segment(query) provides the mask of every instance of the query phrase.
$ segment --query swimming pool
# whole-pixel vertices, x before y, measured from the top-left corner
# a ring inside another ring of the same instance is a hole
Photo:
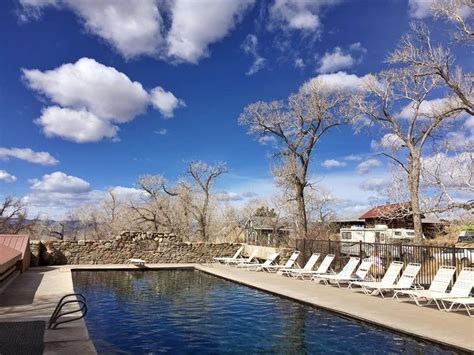
[[[435,344],[422,341],[335,315],[329,312],[291,301],[197,271],[187,270],[162,270],[158,271],[77,271],[73,273],[75,291],[84,294],[88,300],[89,312],[86,317],[86,323],[91,337],[99,353],[152,353],[167,352],[177,354],[267,353],[290,354],[309,354],[335,352],[351,354],[358,353],[417,353],[439,354],[454,353]]]

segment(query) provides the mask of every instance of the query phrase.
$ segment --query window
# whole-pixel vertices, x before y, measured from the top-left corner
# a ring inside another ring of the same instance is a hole
[[[346,240],[350,240],[352,239],[351,232],[342,232],[341,237],[341,239]]]

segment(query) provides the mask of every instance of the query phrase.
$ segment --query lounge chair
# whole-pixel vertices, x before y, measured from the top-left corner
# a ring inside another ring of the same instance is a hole
[[[455,266],[442,266],[438,271],[428,290],[415,290],[402,292],[398,292],[393,296],[398,299],[398,294],[404,294],[409,296],[418,306],[422,306],[420,301],[425,300],[427,305],[431,304],[434,301],[439,310],[447,309],[446,308],[442,301],[443,299],[456,298],[468,298],[469,295],[474,284],[474,268],[464,268],[460,273],[450,292],[446,292],[447,289],[456,270]]]
[[[292,268],[300,254],[300,252],[299,251],[295,251],[290,257],[285,264],[286,265],[270,265],[263,267],[263,270],[269,272],[276,272],[283,269],[288,269]]]
[[[474,306],[474,297],[464,297],[462,298],[450,298],[442,299],[441,301],[445,310],[449,312],[453,310],[453,306],[454,308],[456,306],[455,310],[459,310],[463,305],[468,314],[470,318],[474,316],[474,315],[471,314],[472,307]],[[448,308],[446,305],[447,303],[451,303],[451,304]]]
[[[320,254],[318,253],[313,253],[303,268],[284,268],[280,270],[281,274],[285,276],[293,277],[297,277],[300,273],[303,273],[308,271],[312,271],[313,268],[320,256]]]
[[[257,263],[257,261],[255,261],[255,259],[258,253],[258,249],[255,249],[250,255],[248,258],[239,258],[232,260],[227,260],[223,262],[227,265],[235,265],[244,264]]]
[[[145,265],[145,261],[141,259],[135,258],[130,258],[129,260],[128,258],[128,263],[138,266],[143,266]]]
[[[241,246],[232,257],[214,257],[213,260],[220,263],[225,263],[226,261],[233,260],[237,260],[240,256],[240,255],[244,249],[244,246]]]
[[[334,274],[335,274],[330,267],[331,264],[335,258],[335,254],[327,254],[319,266],[317,270],[310,270],[298,272],[296,275],[296,278],[301,279],[305,279],[305,277],[309,277],[310,278],[313,276],[322,274],[326,274],[330,272]]]
[[[237,267],[240,268],[244,268],[248,270],[255,271],[261,271],[266,267],[268,267],[274,263],[279,256],[279,254],[277,253],[272,253],[266,260],[264,263],[256,263],[238,264]]]
[[[381,281],[354,281],[349,284],[349,289],[353,289],[354,286],[360,286],[365,294],[369,294],[371,293],[368,289],[368,287],[380,286],[385,287],[389,287],[393,286],[404,265],[403,262],[397,261],[393,261],[385,273]]]
[[[407,295],[419,306],[423,305],[419,302],[421,299],[425,299],[431,294],[445,294],[448,287],[456,270],[456,266],[441,266],[438,270],[435,276],[430,285],[429,289],[405,290],[399,290],[394,293],[393,297],[400,301],[399,295]]]
[[[366,284],[365,287],[367,290],[367,294],[380,294],[385,299],[384,292],[394,292],[400,290],[408,290],[414,288],[413,284],[417,275],[421,268],[421,264],[417,263],[409,263],[403,272],[399,279],[397,283],[392,285],[384,284],[381,282],[375,282],[370,284]]]
[[[348,283],[352,281],[361,280],[365,280],[373,262],[367,260],[362,262],[354,274],[354,271],[359,263],[360,258],[356,257],[351,257],[342,270],[338,274],[334,275],[320,275],[314,277],[315,281],[321,281],[327,285],[333,282],[339,287],[341,287],[341,283]]]

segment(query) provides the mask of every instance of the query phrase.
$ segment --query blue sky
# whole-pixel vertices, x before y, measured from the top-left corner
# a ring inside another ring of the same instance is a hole
[[[244,107],[252,102],[284,99],[312,77],[323,75],[343,81],[346,75],[362,76],[384,69],[384,60],[415,17],[430,22],[429,1],[380,0],[354,1],[292,1],[288,0],[224,2],[204,0],[193,3],[178,1],[172,4],[151,0],[126,3],[59,0],[7,0],[0,3],[0,194],[26,197],[33,212],[61,218],[67,209],[95,201],[108,188],[119,187],[130,194],[137,179],[142,174],[162,174],[172,182],[179,178],[187,162],[195,160],[227,162],[230,172],[219,181],[216,190],[227,192],[234,203],[242,205],[253,195],[267,198],[275,189],[269,172],[271,145],[256,141],[237,121]],[[353,215],[365,209],[378,191],[363,185],[372,180],[374,187],[388,176],[386,162],[380,159],[367,172],[357,166],[374,156],[370,141],[380,139],[373,132],[354,135],[350,127],[344,127],[325,136],[316,149],[311,173],[341,201],[341,215]],[[438,22],[436,28],[440,37],[445,36],[445,26]]]

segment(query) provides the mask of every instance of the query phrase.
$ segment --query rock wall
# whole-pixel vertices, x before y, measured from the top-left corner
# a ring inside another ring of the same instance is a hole
[[[148,263],[204,263],[211,262],[214,256],[230,256],[234,254],[241,244],[221,243],[182,242],[176,235],[146,232],[146,233],[124,232],[112,240],[87,241],[89,240],[69,241],[30,241],[31,254],[31,266],[46,265],[87,264],[125,264],[129,258],[139,258],[144,260]]]

